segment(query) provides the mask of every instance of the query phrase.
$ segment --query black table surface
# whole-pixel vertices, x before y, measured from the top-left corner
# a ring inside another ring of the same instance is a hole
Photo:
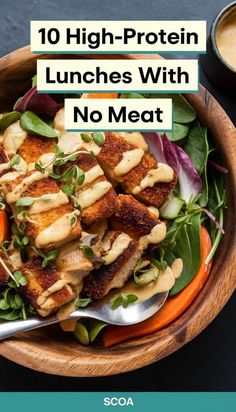
[[[48,375],[27,369],[0,357],[0,391],[137,391],[236,391],[236,329],[235,324],[236,302],[234,294],[217,318],[198,337],[178,351],[165,359],[136,371],[111,377],[97,378],[67,378]],[[226,0],[103,0],[91,0],[87,1],[79,0],[14,0],[8,1],[0,0],[0,57],[29,43],[29,20],[129,20],[195,20],[202,19],[208,21],[208,27],[219,10],[230,2]],[[201,72],[201,81],[222,105],[236,125],[236,96],[230,95],[215,89]]]

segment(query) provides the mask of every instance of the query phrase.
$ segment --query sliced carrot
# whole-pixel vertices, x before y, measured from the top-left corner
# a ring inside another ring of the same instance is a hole
[[[81,98],[107,98],[114,99],[118,98],[118,94],[116,93],[86,93],[82,94]]]
[[[104,331],[103,338],[103,343],[106,348],[132,338],[141,337],[159,330],[173,321],[179,316],[188,308],[203,286],[206,281],[209,274],[212,262],[206,264],[205,262],[211,248],[211,242],[210,237],[205,227],[201,225],[201,230],[200,234],[201,238],[201,261],[200,266],[196,275],[190,284],[178,294],[172,297],[168,298],[162,309],[149,319],[136,325],[120,327],[110,326]]]
[[[6,214],[5,210],[0,210],[0,243],[1,243],[7,238],[8,234],[9,227],[7,213]]]

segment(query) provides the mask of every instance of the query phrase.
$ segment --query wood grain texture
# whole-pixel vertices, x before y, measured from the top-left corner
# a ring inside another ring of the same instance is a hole
[[[216,316],[228,300],[235,289],[236,279],[236,233],[235,229],[236,211],[236,130],[224,111],[214,98],[201,86],[200,93],[186,96],[197,112],[202,122],[207,125],[221,154],[225,164],[229,170],[226,181],[228,207],[224,226],[226,232],[216,256],[210,275],[205,285],[191,306],[172,324],[157,332],[144,337],[120,344],[109,349],[105,349],[100,346],[82,347],[74,340],[72,336],[64,333],[56,326],[23,334],[0,343],[0,354],[13,361],[36,370],[57,375],[72,376],[100,376],[116,374],[142,367],[169,355],[198,335]],[[29,88],[31,76],[35,73],[37,55],[32,55],[28,47],[18,50],[0,60],[0,110],[8,109],[18,96]],[[59,58],[121,58],[125,59],[134,58],[155,59],[160,57],[152,55],[139,56],[135,55],[129,56],[108,55],[104,56],[72,56],[64,55]],[[46,55],[39,58],[58,58],[58,56]]]

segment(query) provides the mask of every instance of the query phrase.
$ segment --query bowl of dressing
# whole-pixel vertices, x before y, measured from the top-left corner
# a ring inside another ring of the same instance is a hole
[[[212,23],[210,33],[207,44],[207,54],[201,57],[201,61],[206,74],[211,81],[219,88],[232,92],[236,92],[236,1],[234,1],[219,12]]]

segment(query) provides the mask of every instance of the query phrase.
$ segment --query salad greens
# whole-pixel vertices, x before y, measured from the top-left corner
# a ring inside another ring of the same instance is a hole
[[[134,303],[139,298],[135,295],[131,294],[127,295],[121,294],[117,297],[116,297],[112,303],[112,309],[114,310],[120,306],[124,306],[122,307],[127,308],[129,304]]]
[[[145,257],[136,268],[134,274],[134,282],[141,286],[146,284],[158,278],[159,272],[170,266],[176,258],[181,258],[183,262],[183,271],[170,292],[170,296],[177,294],[191,282],[198,270],[201,260],[201,245],[200,232],[202,223],[206,226],[211,237],[212,247],[206,260],[208,264],[213,257],[218,247],[223,234],[223,220],[226,203],[223,174],[227,173],[226,169],[215,161],[216,150],[212,148],[211,141],[206,128],[202,126],[197,118],[196,113],[182,95],[174,94],[162,94],[124,93],[118,96],[126,99],[145,98],[172,98],[174,120],[173,131],[163,135],[153,132],[144,133],[145,139],[149,146],[149,150],[159,162],[167,163],[174,171],[177,181],[177,185],[161,207],[160,212],[161,217],[167,221],[167,235],[162,243],[150,251],[151,256]],[[58,135],[53,126],[53,120],[57,112],[63,104],[63,96],[57,96],[55,101],[50,95],[38,93],[36,87],[37,79],[34,75],[31,89],[17,101],[12,112],[0,115],[0,132],[4,131],[8,126],[19,120],[21,127],[29,133],[48,138],[57,139]],[[57,181],[61,181],[61,190],[69,196],[75,208],[80,209],[78,199],[74,196],[78,188],[85,181],[85,173],[76,164],[69,164],[67,170],[62,167],[68,163],[75,161],[78,154],[89,152],[81,150],[71,154],[66,154],[60,150],[58,145],[54,144],[55,155],[46,165],[39,161],[35,164],[35,169],[43,173],[53,164],[53,171],[49,171],[49,176]],[[24,319],[32,313],[32,308],[24,302],[19,293],[20,288],[25,286],[26,280],[20,271],[15,270],[14,275],[6,285],[0,286],[0,319],[11,320],[20,318]],[[24,220],[28,212],[27,208],[33,204],[36,198],[27,196],[19,199],[16,204],[15,211],[19,219],[24,218],[18,226],[12,224],[13,242],[14,248],[20,250],[22,260],[26,260],[27,247],[30,241],[27,235]],[[73,335],[83,344],[87,345],[95,340],[100,332],[107,324],[86,319],[78,321]],[[96,257],[92,247],[96,242],[94,235],[90,235],[82,241],[81,247],[86,257],[94,263],[104,263],[101,258]],[[112,303],[113,310],[121,306],[125,307],[137,301],[138,296],[119,294]],[[42,258],[42,264],[44,268],[51,262],[57,258],[59,251],[55,249],[48,252],[34,249]],[[93,133],[82,133],[81,137],[86,144],[92,140],[100,147],[104,142],[104,134],[99,132]],[[83,308],[92,302],[90,298],[78,298],[76,302],[76,308]],[[21,157],[17,154],[10,159],[10,168],[20,163]],[[7,249],[2,244],[1,249],[2,253],[7,253]],[[71,218],[71,225],[75,224],[76,216]],[[94,156],[92,151],[89,155]]]
[[[84,319],[77,322],[75,330],[73,333],[76,339],[82,344],[86,346],[95,341],[95,340],[99,334],[107,325],[107,324],[103,322],[98,320],[88,319]]]
[[[13,123],[19,120],[21,116],[21,114],[17,111],[13,111],[2,115],[0,115],[0,132],[2,132]]]
[[[58,135],[56,131],[32,112],[31,111],[27,111],[22,114],[22,115],[20,119],[20,124],[23,129],[28,132],[34,134],[42,136],[49,138],[54,138],[58,137]]]

